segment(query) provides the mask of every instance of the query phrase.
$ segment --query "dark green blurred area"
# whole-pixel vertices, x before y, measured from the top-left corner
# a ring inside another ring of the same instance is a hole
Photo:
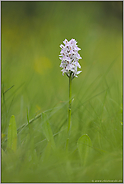
[[[27,108],[29,112],[29,119],[34,118],[36,114],[52,108],[61,106],[64,102],[68,101],[68,78],[61,73],[59,54],[60,54],[60,46],[65,38],[69,40],[73,38],[78,42],[78,45],[81,49],[80,54],[83,59],[79,60],[82,72],[72,83],[72,96],[74,96],[74,101],[72,105],[72,126],[70,142],[70,148],[71,156],[69,162],[65,158],[65,154],[62,148],[66,140],[63,132],[55,139],[57,146],[62,149],[59,153],[53,154],[46,163],[42,163],[40,156],[42,149],[46,146],[39,142],[44,139],[41,130],[40,119],[33,123],[33,129],[34,141],[39,161],[33,157],[35,161],[28,162],[28,158],[30,154],[35,154],[30,149],[30,145],[27,147],[21,143],[27,139],[27,132],[23,132],[19,139],[19,143],[16,158],[9,157],[4,160],[11,166],[7,168],[7,164],[3,164],[3,171],[2,180],[5,182],[15,182],[19,181],[24,182],[69,182],[88,182],[94,179],[113,179],[122,180],[122,80],[122,36],[123,32],[122,28],[123,2],[119,1],[101,1],[87,2],[83,1],[75,2],[45,2],[41,1],[33,2],[9,2],[1,1],[2,45],[2,60],[1,64],[2,68],[2,133],[7,135],[8,126],[11,115],[15,116],[18,128],[23,124],[27,123]],[[80,167],[80,163],[77,151],[74,155],[72,153],[76,147],[76,143],[78,139],[83,134],[87,134],[90,136],[94,149],[87,167]],[[66,127],[68,102],[66,106],[61,107],[59,111],[55,111],[50,119],[50,123],[54,134],[55,133]],[[102,154],[96,151],[97,149],[104,150],[106,154]],[[6,150],[6,144],[3,144],[3,149]],[[25,159],[22,158],[26,155]]]

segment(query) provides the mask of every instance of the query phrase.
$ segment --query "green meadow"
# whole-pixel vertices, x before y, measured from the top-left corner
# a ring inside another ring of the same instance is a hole
[[[55,182],[59,183],[66,182],[76,183],[95,182],[123,182],[123,151],[123,122],[122,115],[123,111],[122,106],[122,67],[123,57],[122,36],[123,32],[122,27],[122,18],[123,6],[122,2],[76,1],[69,2],[63,1],[59,2],[51,1],[46,2],[42,1],[8,2],[2,1],[1,6],[1,106],[1,182],[8,183],[26,182],[30,183]],[[68,91],[69,81],[66,75],[62,75],[59,56],[61,50],[60,46],[65,39],[69,40],[74,38],[81,49],[79,52],[82,58],[79,62],[81,66],[82,71],[77,77],[72,80],[72,105],[71,130],[69,139],[68,152],[66,146],[68,119]]]

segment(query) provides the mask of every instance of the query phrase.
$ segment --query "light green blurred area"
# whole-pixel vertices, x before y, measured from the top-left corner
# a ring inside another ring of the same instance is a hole
[[[91,83],[99,74],[104,75],[109,65],[113,62],[111,77],[112,78],[116,76],[117,80],[121,83],[122,67],[122,3],[120,2],[2,2],[2,83],[4,86],[4,91],[14,85],[13,89],[12,89],[6,93],[7,100],[9,106],[13,97],[9,98],[10,94],[14,93],[14,99],[10,109],[11,113],[16,113],[19,119],[20,119],[19,115],[22,102],[26,106],[28,105],[31,113],[35,114],[37,110],[37,106],[43,110],[53,107],[53,105],[61,101],[68,99],[68,79],[62,76],[60,70],[61,70],[59,56],[60,50],[59,46],[66,37],[69,41],[72,37],[77,40],[78,44],[81,49],[80,54],[83,58],[80,62],[82,68],[82,72],[77,80],[76,78],[73,83],[73,88],[74,94],[78,92],[87,72],[89,72],[87,81]],[[20,88],[16,93],[13,92],[20,87]],[[13,105],[17,107],[13,109]]]
[[[83,134],[88,134],[94,144],[94,148],[104,150],[108,153],[103,157],[98,153],[94,151],[90,159],[91,163],[87,168],[80,168],[80,164],[77,157],[77,151],[72,157],[73,162],[64,169],[66,160],[62,150],[54,155],[49,159],[47,164],[43,164],[42,167],[38,166],[37,171],[33,176],[27,168],[31,168],[29,162],[25,160],[20,170],[15,172],[20,173],[16,179],[14,174],[15,170],[12,170],[13,174],[9,171],[3,172],[3,181],[7,172],[9,180],[21,181],[21,175],[26,183],[29,179],[32,181],[41,181],[40,174],[42,171],[42,180],[44,183],[47,179],[54,182],[69,181],[74,182],[91,181],[94,176],[98,179],[122,179],[122,110],[122,11],[122,2],[99,2],[84,2],[41,2],[1,2],[2,13],[2,63],[1,61],[2,70],[2,133],[7,135],[8,126],[11,115],[15,116],[18,128],[23,124],[27,123],[27,107],[29,111],[29,119],[32,119],[36,114],[55,107],[59,108],[63,104],[68,101],[68,80],[67,76],[62,76],[61,68],[59,67],[61,62],[59,58],[60,50],[60,46],[65,38],[69,40],[73,38],[78,42],[78,45],[81,49],[80,54],[83,59],[79,61],[82,72],[72,83],[72,96],[74,96],[74,100],[72,104],[72,127],[70,140],[70,150],[73,152],[76,148],[76,143],[79,137]],[[66,123],[68,103],[54,113],[54,109],[50,122],[53,132],[56,133],[66,127]],[[34,124],[34,140],[36,145],[37,154],[42,153],[42,146],[39,141],[43,139],[40,130],[40,121],[37,120]],[[63,132],[55,140],[58,147],[64,146],[65,137]],[[25,151],[18,148],[19,155]],[[54,162],[59,154],[61,155],[58,159],[57,163]],[[26,140],[26,132],[22,137]],[[22,164],[16,159],[17,165]],[[99,174],[97,176],[97,170],[99,170]],[[112,178],[114,174],[117,178]],[[12,88],[6,92],[11,86]],[[42,163],[40,160],[36,162]],[[25,167],[25,172],[22,171]]]

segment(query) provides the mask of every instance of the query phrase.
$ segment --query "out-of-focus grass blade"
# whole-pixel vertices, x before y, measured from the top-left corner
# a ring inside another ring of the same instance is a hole
[[[13,114],[10,119],[8,131],[8,135],[7,148],[8,150],[12,149],[10,150],[16,151],[17,145],[17,131],[15,117]]]
[[[1,140],[7,135],[2,133],[1,136]]]
[[[42,155],[42,161],[47,161],[50,155],[51,151],[51,142],[49,141],[46,146]]]
[[[55,144],[53,134],[51,129],[50,124],[48,120],[47,115],[44,113],[43,112],[41,116],[42,120],[42,129],[43,133],[45,136],[48,142],[51,142],[51,145],[54,150],[55,148]]]
[[[90,152],[91,147],[92,145],[90,137],[86,134],[82,135],[78,140],[77,145],[79,154],[81,158],[82,164],[85,165],[89,154]]]
[[[4,94],[8,91],[13,87],[14,87],[14,85],[9,88],[4,92],[3,91]]]

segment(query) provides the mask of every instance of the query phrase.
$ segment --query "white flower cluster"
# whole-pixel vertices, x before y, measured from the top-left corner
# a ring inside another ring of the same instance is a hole
[[[77,71],[77,67],[81,68],[80,64],[78,62],[79,59],[82,59],[79,53],[77,52],[80,50],[82,50],[75,44],[77,43],[75,39],[71,39],[69,42],[66,38],[63,42],[65,45],[65,46],[61,44],[60,46],[61,50],[60,54],[62,54],[58,56],[62,56],[60,58],[61,62],[60,67],[64,69],[60,70],[64,73],[61,73],[64,75],[65,72],[67,76],[70,77],[70,74],[72,78],[77,77],[77,73],[78,74],[82,71]]]

